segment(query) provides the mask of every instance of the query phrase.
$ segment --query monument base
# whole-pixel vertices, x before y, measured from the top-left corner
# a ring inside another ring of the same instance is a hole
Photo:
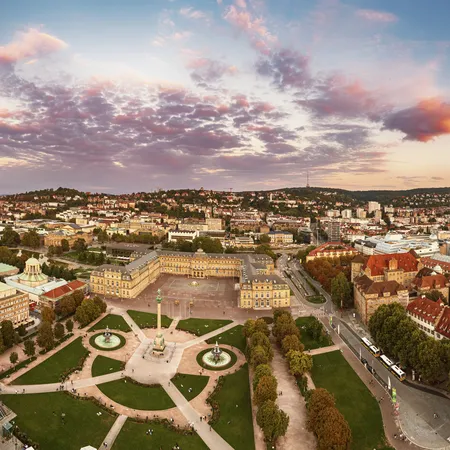
[[[152,350],[154,354],[159,354],[159,355],[163,354],[164,351],[166,347],[164,339],[165,338],[161,335],[157,335],[154,341],[154,345]]]

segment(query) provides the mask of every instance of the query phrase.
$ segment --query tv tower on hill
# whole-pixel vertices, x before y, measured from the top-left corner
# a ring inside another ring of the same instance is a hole
[[[309,188],[310,187],[309,180],[309,171],[307,171],[307,177],[306,188]]]

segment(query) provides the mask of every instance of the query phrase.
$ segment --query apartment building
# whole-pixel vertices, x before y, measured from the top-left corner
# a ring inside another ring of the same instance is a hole
[[[26,324],[29,320],[29,298],[28,294],[19,292],[14,288],[0,281],[0,321],[8,320],[12,322],[14,327],[18,327],[22,324]]]

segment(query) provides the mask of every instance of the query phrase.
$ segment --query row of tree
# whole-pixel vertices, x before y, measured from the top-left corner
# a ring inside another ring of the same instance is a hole
[[[264,434],[265,441],[272,446],[274,446],[278,438],[286,433],[289,422],[289,418],[285,412],[279,409],[276,401],[278,394],[277,385],[277,379],[273,376],[270,364],[273,358],[273,351],[271,343],[269,339],[270,332],[267,323],[262,319],[254,320],[250,319],[245,322],[243,331],[244,335],[247,339],[247,346],[246,353],[254,372],[253,382],[254,400],[255,404],[258,408],[256,418],[257,422]]]
[[[400,362],[403,367],[409,367],[417,372],[423,380],[431,384],[435,384],[449,379],[450,365],[450,340],[438,340],[426,335],[408,315],[402,305],[398,303],[393,303],[388,305],[383,305],[378,308],[369,320],[369,331],[377,346],[390,357]]]
[[[191,242],[182,240],[178,242],[174,242],[163,244],[164,248],[185,252],[194,252],[201,248],[205,253],[223,253],[224,249],[221,243],[218,239],[213,239],[209,237],[205,236],[201,236],[196,238]]]

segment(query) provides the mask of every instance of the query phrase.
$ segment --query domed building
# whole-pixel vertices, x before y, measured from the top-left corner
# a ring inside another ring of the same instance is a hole
[[[23,273],[17,276],[17,283],[32,287],[36,287],[48,283],[48,276],[42,273],[42,270],[39,261],[35,258],[29,258],[25,264],[25,268]]]

